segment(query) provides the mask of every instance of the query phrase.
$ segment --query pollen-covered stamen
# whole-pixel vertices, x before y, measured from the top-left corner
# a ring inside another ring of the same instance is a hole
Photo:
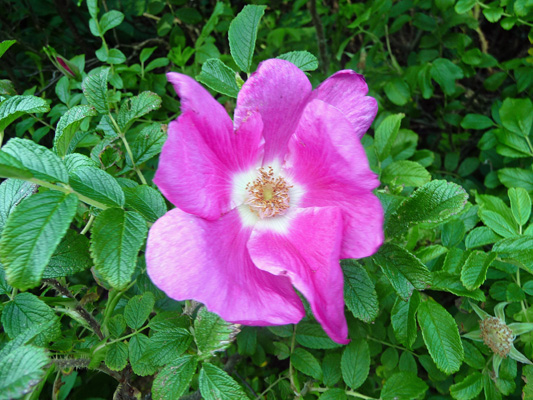
[[[494,353],[505,359],[511,350],[515,337],[510,328],[501,319],[494,317],[490,317],[479,322],[482,340]]]
[[[266,218],[284,214],[290,206],[289,189],[293,186],[289,186],[282,176],[275,177],[274,171],[272,167],[268,167],[268,171],[263,167],[258,170],[259,177],[247,185],[248,197],[244,204],[249,205],[251,210],[262,218]]]

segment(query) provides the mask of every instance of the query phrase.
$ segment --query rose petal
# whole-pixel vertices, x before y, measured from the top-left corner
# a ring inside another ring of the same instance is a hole
[[[289,150],[285,159],[285,168],[287,173],[292,176],[294,181],[303,186],[305,192],[299,202],[299,207],[318,207],[335,206],[343,209],[344,227],[341,258],[361,258],[373,254],[383,242],[383,212],[380,202],[371,190],[379,186],[378,178],[370,169],[364,149],[358,139],[354,138],[352,125],[337,108],[318,100],[313,100],[305,109],[298,127],[289,144]]]
[[[237,131],[233,131],[231,120],[223,108],[208,92],[192,79],[181,74],[169,73],[169,77],[182,95],[183,115],[169,125],[169,136],[163,148],[154,181],[168,200],[184,211],[209,219],[216,219],[239,204],[233,204],[231,196],[233,178],[236,173],[246,170],[261,163],[263,151],[262,122],[258,113],[248,115]]]
[[[367,96],[368,88],[363,76],[351,70],[343,70],[336,73],[327,79],[314,90],[311,99],[319,99],[340,109],[345,116],[352,124],[356,134],[359,138],[363,136],[370,126],[374,119],[378,109],[377,102],[374,98]]]
[[[312,88],[310,83],[304,72],[288,61],[276,59],[271,59],[261,63],[257,69],[244,84],[238,96],[235,114],[235,125],[238,127],[250,112],[259,112],[264,124],[263,135],[265,139],[265,152],[264,165],[269,165],[276,160],[282,160],[285,153],[288,141],[295,129],[301,114],[306,104]]]
[[[149,233],[146,254],[148,273],[152,281],[171,298],[178,300],[194,299],[205,304],[209,310],[216,313],[228,322],[252,325],[265,325],[297,323],[304,315],[303,305],[292,287],[288,278],[274,275],[256,268],[249,256],[246,244],[251,232],[251,228],[242,228],[236,208],[216,221],[208,221],[186,213],[178,209],[173,209],[167,213],[152,226]]]
[[[277,275],[285,275],[289,277],[294,285],[307,299],[316,318],[321,324],[326,332],[334,341],[344,344],[350,342],[347,338],[348,330],[344,313],[343,276],[339,261],[342,231],[342,216],[340,210],[334,207],[299,209],[292,214],[290,225],[286,233],[262,228],[258,224],[254,228],[248,244],[248,248],[253,262],[261,269]]]

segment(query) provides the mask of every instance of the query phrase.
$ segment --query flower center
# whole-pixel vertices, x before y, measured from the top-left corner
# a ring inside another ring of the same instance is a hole
[[[293,186],[289,186],[282,176],[275,177],[274,172],[272,167],[268,167],[268,170],[262,167],[258,170],[259,174],[258,178],[247,184],[246,188],[248,192],[248,197],[244,203],[250,206],[251,211],[258,215],[262,219],[284,214],[290,206],[289,189]]]
[[[490,317],[479,322],[480,326],[481,334],[484,343],[496,354],[504,358],[508,355],[512,347],[514,339],[515,338],[510,328],[501,320],[495,317]]]

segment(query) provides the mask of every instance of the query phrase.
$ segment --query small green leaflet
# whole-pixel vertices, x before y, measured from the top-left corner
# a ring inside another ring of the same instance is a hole
[[[317,58],[312,54],[306,51],[290,51],[292,52],[285,53],[278,56],[277,58],[289,61],[296,65],[299,68],[304,71],[313,71],[317,69],[319,64]]]
[[[407,302],[398,297],[396,300],[391,313],[391,323],[397,340],[408,348],[411,348],[417,336],[417,329],[415,316],[420,302],[420,296],[418,292],[414,292],[410,299]]]
[[[100,72],[89,75],[83,82],[82,88],[85,96],[90,105],[94,107],[98,113],[105,114],[109,113],[109,108],[107,96],[107,83],[109,72],[109,68],[103,68]]]
[[[450,387],[450,392],[454,399],[461,400],[470,400],[476,397],[480,393],[483,388],[483,378],[480,372],[476,371],[473,371],[461,381],[455,384]]]
[[[174,328],[158,332],[151,336],[147,347],[142,357],[139,361],[146,362],[158,366],[162,366],[174,360],[185,352],[191,343],[192,341],[192,336],[185,328]]]
[[[410,297],[414,289],[424,290],[430,287],[431,283],[431,274],[427,268],[420,260],[407,250],[397,245],[390,243],[385,243],[373,257],[375,261],[381,268],[400,297],[407,301]]]
[[[401,122],[405,115],[401,113],[398,114],[390,115],[384,119],[376,129],[375,136],[374,147],[379,160],[382,161],[386,159],[389,155],[391,151],[392,146],[397,136],[398,132],[400,128]]]
[[[531,273],[533,273],[533,236],[524,235],[521,236],[504,239],[496,243],[493,247],[492,252],[498,254],[499,257],[505,260],[514,260],[520,263]]]
[[[135,335],[129,340],[128,347],[129,357],[132,368],[135,373],[140,376],[146,376],[154,374],[157,370],[157,366],[150,362],[149,360],[143,359],[143,354],[149,349],[150,343],[150,338],[141,333]]]
[[[159,400],[176,399],[180,398],[183,394],[187,390],[196,370],[197,365],[197,361],[196,357],[189,355],[185,355],[173,361],[165,366],[157,375],[153,383],[152,391],[154,400]]]
[[[213,353],[226,349],[231,343],[239,332],[239,330],[237,326],[224,321],[217,315],[208,311],[204,306],[199,312],[194,323],[194,334],[200,356],[205,359],[210,358]]]
[[[4,152],[0,151],[0,177],[7,178],[29,179],[33,177],[32,173],[27,169],[25,168],[23,164],[14,157]]]
[[[237,65],[243,71],[249,73],[251,68],[257,33],[260,21],[264,13],[266,6],[246,5],[238,15],[233,20],[230,25],[228,35],[231,54]]]
[[[130,281],[135,269],[137,254],[144,242],[147,232],[146,222],[138,213],[124,210],[117,208],[110,208],[101,212],[95,219],[91,232],[92,232],[91,253],[94,260],[96,269],[100,272],[105,280],[116,289],[124,289]]]
[[[380,180],[385,184],[406,185],[404,186],[420,187],[427,183],[431,180],[431,174],[421,165],[419,163],[407,160],[400,160],[392,163],[383,169]]]
[[[532,204],[531,199],[528,192],[524,189],[519,187],[520,188],[512,188],[508,190],[508,195],[510,200],[512,213],[515,220],[520,226],[526,225],[530,217],[531,213]]]
[[[433,299],[429,297],[419,305],[417,314],[424,341],[433,360],[438,368],[446,374],[450,374],[459,370],[464,357],[464,352],[458,330],[457,324],[451,315],[439,304]]]
[[[134,160],[136,165],[143,163],[160,153],[163,145],[166,139],[166,135],[162,130],[160,124],[154,123],[142,129],[137,136],[131,145]],[[129,156],[126,159],[128,165],[132,165]]]
[[[503,103],[499,111],[500,118],[504,127],[508,130],[522,137],[526,137],[530,134],[533,123],[533,104],[529,98],[519,99],[506,98]]]
[[[125,200],[125,196],[123,191],[115,178],[106,172],[98,168],[92,167],[79,167],[70,173],[70,185],[75,191],[89,198],[97,201],[107,206],[116,207],[120,207],[124,205]]]
[[[16,40],[2,40],[4,41],[0,42],[0,59],[6,51],[14,44],[16,43]]]
[[[449,60],[444,58],[439,58],[434,60],[431,67],[431,76],[441,87],[446,95],[453,95],[456,89],[455,86],[455,80],[460,79],[464,77],[463,70],[458,66]]]
[[[54,148],[57,154],[63,159],[68,152],[70,144],[75,134],[83,120],[88,117],[95,116],[98,114],[93,107],[84,105],[74,107],[69,110],[60,118],[56,129],[54,141]]]
[[[303,322],[298,324],[296,332],[296,341],[301,345],[308,348],[315,349],[331,349],[341,347],[338,343],[332,341],[319,324],[307,322]],[[292,337],[292,332],[288,335]]]
[[[462,187],[454,183],[443,180],[433,180],[418,189],[398,207],[397,211],[391,216],[386,227],[388,232],[389,236],[393,236],[409,228],[410,226],[421,223],[439,223],[444,221],[450,217],[457,214],[463,210],[469,196]]]
[[[488,254],[481,251],[473,251],[466,260],[461,272],[461,280],[467,290],[473,290],[479,288],[484,282],[486,278],[487,270],[496,257],[496,253],[492,252]]]
[[[155,93],[148,91],[146,91],[125,101],[120,108],[118,116],[117,122],[121,130],[124,132],[134,120],[141,117],[150,112],[160,108],[162,101],[160,97]]]
[[[348,308],[353,314],[357,318],[367,323],[373,321],[377,316],[379,309],[378,299],[374,284],[368,275],[367,271],[359,264],[353,260],[342,260],[341,263],[344,275],[344,295],[346,304]]]
[[[148,318],[153,308],[155,303],[155,299],[154,295],[150,292],[146,292],[146,293],[132,297],[128,302],[124,310],[124,317],[127,324],[130,328],[135,330],[140,328]]]
[[[50,111],[50,108],[48,104],[44,99],[30,95],[16,95],[0,103],[0,131],[2,131],[16,119],[25,114],[32,113],[42,113]]]
[[[354,390],[361,386],[367,378],[370,370],[370,351],[366,340],[360,338],[352,341],[344,350],[342,355],[341,364],[342,375],[345,383]]]
[[[313,355],[306,350],[299,347],[293,350],[295,351],[290,355],[291,362],[294,367],[301,372],[318,380],[322,380],[322,370],[318,361]]]
[[[0,243],[0,260],[4,266],[8,282],[13,286],[23,290],[37,286],[40,282],[43,272],[55,249],[66,232],[75,214],[78,201],[77,196],[56,191],[46,191],[27,198],[10,214],[6,223]]]
[[[84,235],[80,235],[77,231],[69,229],[66,235],[57,247],[43,273],[43,278],[54,278],[68,276],[84,270],[90,268],[93,264],[89,254],[89,240]]]
[[[209,363],[204,363],[200,372],[199,383],[200,392],[205,400],[249,400],[243,390],[236,381],[221,369]]]
[[[413,372],[398,372],[388,378],[383,387],[380,398],[383,400],[410,400],[423,397],[421,396],[428,390],[428,385]]]
[[[108,30],[112,29],[121,24],[124,18],[124,14],[119,11],[115,10],[110,11],[105,13],[101,18],[99,22],[100,32],[101,35],[104,35]]]
[[[125,368],[127,364],[128,356],[128,344],[121,342],[115,342],[110,345],[107,349],[105,358],[105,362],[109,369],[116,371],[120,371]]]
[[[50,182],[57,182],[68,183],[68,174],[65,166],[59,157],[50,150],[27,139],[13,138],[2,147],[2,151],[13,157],[27,170],[35,177]]]
[[[155,222],[159,218],[163,216],[167,211],[167,207],[165,201],[160,192],[149,186],[145,185],[140,185],[133,188],[122,188],[126,199],[125,203],[126,207],[132,208],[137,211],[147,220],[151,222]]]
[[[9,215],[23,199],[32,194],[37,190],[37,185],[17,179],[5,179],[0,185],[0,199],[3,199],[0,203],[0,233],[1,233]]]
[[[204,84],[215,91],[233,98],[237,97],[239,90],[236,80],[236,72],[226,65],[219,59],[212,58],[207,60],[202,66],[201,73],[196,76],[196,80]]]

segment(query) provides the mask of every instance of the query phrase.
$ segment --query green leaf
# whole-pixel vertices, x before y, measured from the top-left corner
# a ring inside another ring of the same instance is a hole
[[[154,374],[158,370],[157,366],[152,363],[148,360],[143,359],[143,355],[148,349],[150,345],[150,339],[143,334],[135,334],[129,341],[128,346],[130,362],[134,373],[140,376],[146,376]]]
[[[9,215],[23,199],[33,194],[37,189],[37,185],[17,179],[5,179],[0,185],[0,199],[3,199],[0,203],[0,233],[1,233]]]
[[[104,35],[108,30],[112,29],[121,24],[124,19],[124,14],[121,12],[116,10],[112,10],[105,13],[101,18],[99,22],[100,30],[101,35]]]
[[[338,343],[332,341],[329,337],[324,331],[321,326],[315,323],[303,322],[297,325],[296,336],[296,341],[301,345],[308,348],[315,349],[331,349],[341,347]]]
[[[390,217],[387,229],[389,236],[393,236],[409,228],[410,226],[422,223],[440,223],[462,211],[468,199],[468,195],[462,187],[456,184],[442,180],[433,180],[418,189],[408,198],[403,202],[394,214]]]
[[[433,360],[438,368],[446,374],[450,374],[459,370],[464,357],[464,352],[458,330],[457,324],[451,315],[439,304],[429,297],[419,305],[417,314],[419,323],[424,341]]]
[[[386,94],[390,101],[396,105],[401,106],[405,105],[408,101],[410,97],[410,92],[409,87],[405,81],[399,78],[394,78],[386,83],[384,87],[385,94]]]
[[[183,354],[188,348],[192,341],[192,336],[186,329],[180,328],[175,328],[155,333],[151,338],[142,357],[139,361],[144,362],[148,362],[157,366],[163,366],[173,361]]]
[[[179,399],[189,387],[189,384],[193,377],[197,367],[197,360],[195,356],[187,355],[179,358],[166,365],[157,375],[153,383],[152,390],[154,400]]]
[[[380,180],[384,183],[417,187],[422,186],[431,180],[431,174],[421,165],[419,163],[407,160],[400,160],[392,163],[383,169]]]
[[[499,113],[502,124],[506,129],[522,137],[526,137],[530,134],[533,123],[533,104],[529,98],[523,99],[516,99],[506,98],[500,108]]]
[[[125,101],[122,105],[119,112],[117,122],[122,131],[126,131],[130,123],[150,112],[160,108],[162,101],[160,97],[155,93],[148,91],[144,91],[144,92]]]
[[[2,40],[4,41],[0,42],[0,59],[6,51],[14,44],[16,43],[16,40]]]
[[[117,338],[121,336],[125,330],[126,328],[126,324],[124,316],[121,314],[117,314],[110,318],[107,327],[111,336],[115,338]]]
[[[92,232],[91,253],[94,260],[96,269],[110,285],[119,290],[124,289],[130,281],[136,266],[137,254],[144,242],[147,232],[146,221],[137,213],[115,208],[111,208],[103,211],[95,218],[91,232]]]
[[[278,56],[277,58],[280,59],[286,60],[293,63],[299,68],[304,71],[313,71],[317,69],[319,65],[316,57],[312,54],[307,51],[290,51],[292,52],[285,53]]]
[[[133,188],[123,188],[126,198],[126,207],[132,208],[142,214],[145,219],[151,222],[155,222],[159,218],[163,216],[167,211],[167,207],[165,201],[160,192],[146,185],[140,185]]]
[[[69,146],[79,127],[85,118],[98,115],[96,111],[93,107],[85,105],[79,105],[81,106],[76,106],[67,111],[60,119],[57,125],[54,141],[54,148],[56,153],[63,159],[69,151]]]
[[[80,235],[77,231],[68,229],[67,233],[55,250],[51,258],[43,272],[43,278],[54,278],[68,276],[90,268],[93,264],[89,252],[89,241],[84,235]]]
[[[374,261],[380,266],[398,295],[407,301],[410,297],[414,289],[424,290],[430,287],[431,283],[431,274],[425,265],[416,257],[407,250],[395,244],[389,243],[385,243],[373,257]]]
[[[483,387],[483,378],[481,374],[477,371],[473,371],[467,376],[462,381],[455,384],[450,387],[450,392],[453,398],[457,400],[470,400],[476,397],[481,391]]]
[[[512,224],[508,223],[510,222],[500,214],[496,212],[484,209],[479,209],[479,216],[483,223],[490,228],[499,235],[506,237],[510,237],[514,236],[518,234],[518,227],[513,219]]]
[[[455,10],[458,14],[462,14],[467,12],[471,10],[474,6],[476,4],[476,0],[459,0],[455,5]]]
[[[50,107],[44,99],[35,96],[27,95],[16,95],[5,100],[0,103],[0,131],[2,131],[15,120],[25,114],[32,113],[42,113],[50,111]]]
[[[465,225],[463,221],[459,219],[452,219],[452,220],[443,225],[442,228],[441,238],[443,245],[449,248],[453,248],[461,242],[464,236],[465,232]]]
[[[510,200],[512,213],[515,220],[520,226],[526,225],[530,218],[532,205],[531,198],[526,190],[522,188],[512,188],[508,190],[508,195]]]
[[[483,115],[477,114],[467,114],[463,119],[461,123],[461,127],[465,129],[480,130],[487,129],[494,126],[494,122],[488,117]]]
[[[465,245],[467,249],[471,249],[477,247],[483,246],[494,243],[501,239],[502,237],[498,235],[491,229],[483,226],[484,227],[478,227],[469,232],[465,240]]]
[[[408,348],[411,348],[417,336],[417,328],[415,316],[420,302],[420,295],[415,291],[409,300],[405,301],[397,297],[391,312],[391,321],[395,336],[397,340]]]
[[[389,155],[391,151],[391,148],[395,140],[401,125],[401,121],[404,117],[406,115],[401,113],[399,114],[390,115],[383,120],[377,128],[375,132],[375,137],[374,146],[379,160],[382,161],[386,159]]]
[[[208,358],[214,353],[226,349],[231,343],[239,332],[238,326],[226,322],[217,315],[208,311],[204,306],[198,313],[197,317],[194,323],[195,331],[194,329],[195,339],[198,347],[199,355],[203,355],[203,358]]]
[[[109,113],[109,106],[107,96],[107,82],[110,69],[108,68],[103,68],[100,72],[92,74],[85,78],[82,86],[84,94],[89,104],[93,106],[98,113],[105,114]]]
[[[41,348],[29,345],[19,347],[0,360],[0,400],[9,400],[19,398],[30,392],[33,387],[38,384],[45,374],[43,367],[49,363],[49,359],[44,348]]]
[[[249,73],[251,68],[257,33],[260,21],[264,13],[266,6],[246,5],[242,10],[232,21],[230,25],[228,35],[231,54],[237,65],[242,71]]]
[[[236,381],[232,378],[223,370],[209,363],[204,363],[200,372],[199,381],[199,388],[204,400],[249,400],[243,390]]]
[[[528,236],[524,235],[524,236],[515,237],[504,239],[496,243],[493,247],[492,252],[497,253],[500,258],[505,259],[518,261],[520,263],[531,273],[533,273],[533,236]]]
[[[13,138],[2,147],[2,151],[13,157],[27,170],[36,178],[51,182],[57,182],[68,183],[68,174],[66,168],[59,157],[58,157],[51,151],[45,147],[39,145],[32,141],[27,139]]]
[[[0,262],[4,265],[8,282],[13,286],[23,290],[37,286],[40,282],[43,272],[55,249],[66,232],[75,214],[78,201],[76,195],[53,191],[46,191],[27,198],[10,214],[6,223],[0,243]]]
[[[370,351],[367,342],[363,339],[359,338],[352,341],[343,351],[341,362],[341,369],[344,382],[351,388],[355,390],[364,383],[368,376],[370,368]]]
[[[446,95],[453,95],[456,89],[455,86],[455,80],[463,78],[464,75],[462,69],[449,60],[444,58],[439,58],[433,61],[431,69],[431,76],[441,87]]]
[[[323,392],[319,398],[319,400],[347,400],[347,396],[345,390],[338,388],[327,389],[324,393]]]
[[[322,363],[323,379],[324,384],[329,387],[335,386],[340,380],[342,376],[341,367],[341,354],[337,353],[330,353],[328,352],[325,356]]]
[[[93,167],[98,168],[99,164],[95,161],[84,155],[77,153],[73,153],[65,156],[64,160],[63,160],[66,167],[69,173],[77,168],[84,167]]]
[[[315,357],[310,353],[302,348],[296,348],[290,357],[291,362],[294,367],[301,372],[318,380],[322,380],[322,370],[319,363]]]
[[[467,290],[464,286],[460,280],[458,275],[443,271],[438,271],[433,273],[433,279],[432,290],[437,290],[444,291],[455,294],[456,296],[463,297],[467,297],[482,302],[486,300],[484,293],[479,289],[471,291]]]
[[[59,320],[52,309],[35,295],[27,292],[17,294],[14,299],[6,304],[2,312],[1,320],[5,331],[10,338],[14,339],[21,335],[25,335],[27,331],[33,329],[37,326],[47,326],[49,327],[37,335],[34,340],[36,345],[42,346],[55,339],[59,336]]]
[[[256,352],[257,346],[257,329],[254,327],[243,327],[237,337],[237,341],[238,349],[239,354],[244,355],[252,356]]]
[[[128,358],[128,345],[122,342],[115,342],[110,345],[107,349],[105,358],[105,362],[109,369],[116,371],[121,371],[126,367]]]
[[[498,178],[504,186],[509,188],[518,187],[526,189],[529,192],[533,192],[533,171],[520,168],[503,168],[498,170]]]
[[[495,3],[491,3],[496,5],[496,7],[484,8],[483,7],[482,11],[487,20],[492,23],[498,22],[503,14],[503,9],[498,6],[499,3],[493,2]]]
[[[408,400],[420,398],[424,395],[428,388],[427,384],[412,372],[397,372],[387,379],[381,392],[381,400]]]
[[[355,317],[367,323],[373,321],[377,316],[379,309],[378,299],[374,284],[368,275],[367,271],[359,264],[353,260],[342,260],[341,263],[344,275],[344,296],[347,307]]]
[[[130,328],[135,330],[140,328],[148,318],[155,304],[155,299],[154,295],[150,292],[145,292],[144,294],[135,296],[130,299],[125,307],[124,312],[124,316],[127,324]]]
[[[143,163],[160,153],[163,145],[166,139],[166,135],[162,130],[160,124],[154,123],[142,129],[137,136],[131,145],[134,161],[136,165]],[[127,161],[131,166],[131,161],[129,157],[127,157]]]
[[[77,192],[92,199],[111,207],[119,207],[124,205],[125,200],[125,196],[123,191],[113,176],[98,168],[90,167],[79,167],[70,173],[70,186]]]
[[[109,49],[102,45],[103,46],[94,53],[100,61],[110,64],[121,64],[126,61],[126,57],[123,52],[115,48]]]
[[[236,82],[235,72],[231,68],[227,66],[219,59],[211,58],[206,61],[202,66],[200,74],[196,76],[196,80],[204,84],[215,91],[236,99],[239,91],[239,87]]]
[[[485,282],[487,271],[492,262],[496,258],[496,254],[492,253],[488,254],[481,251],[473,251],[466,260],[461,272],[461,280],[467,290],[473,290],[478,288]]]
[[[7,178],[29,179],[33,177],[32,173],[27,169],[25,168],[23,164],[14,157],[4,152],[0,151],[0,177]]]

